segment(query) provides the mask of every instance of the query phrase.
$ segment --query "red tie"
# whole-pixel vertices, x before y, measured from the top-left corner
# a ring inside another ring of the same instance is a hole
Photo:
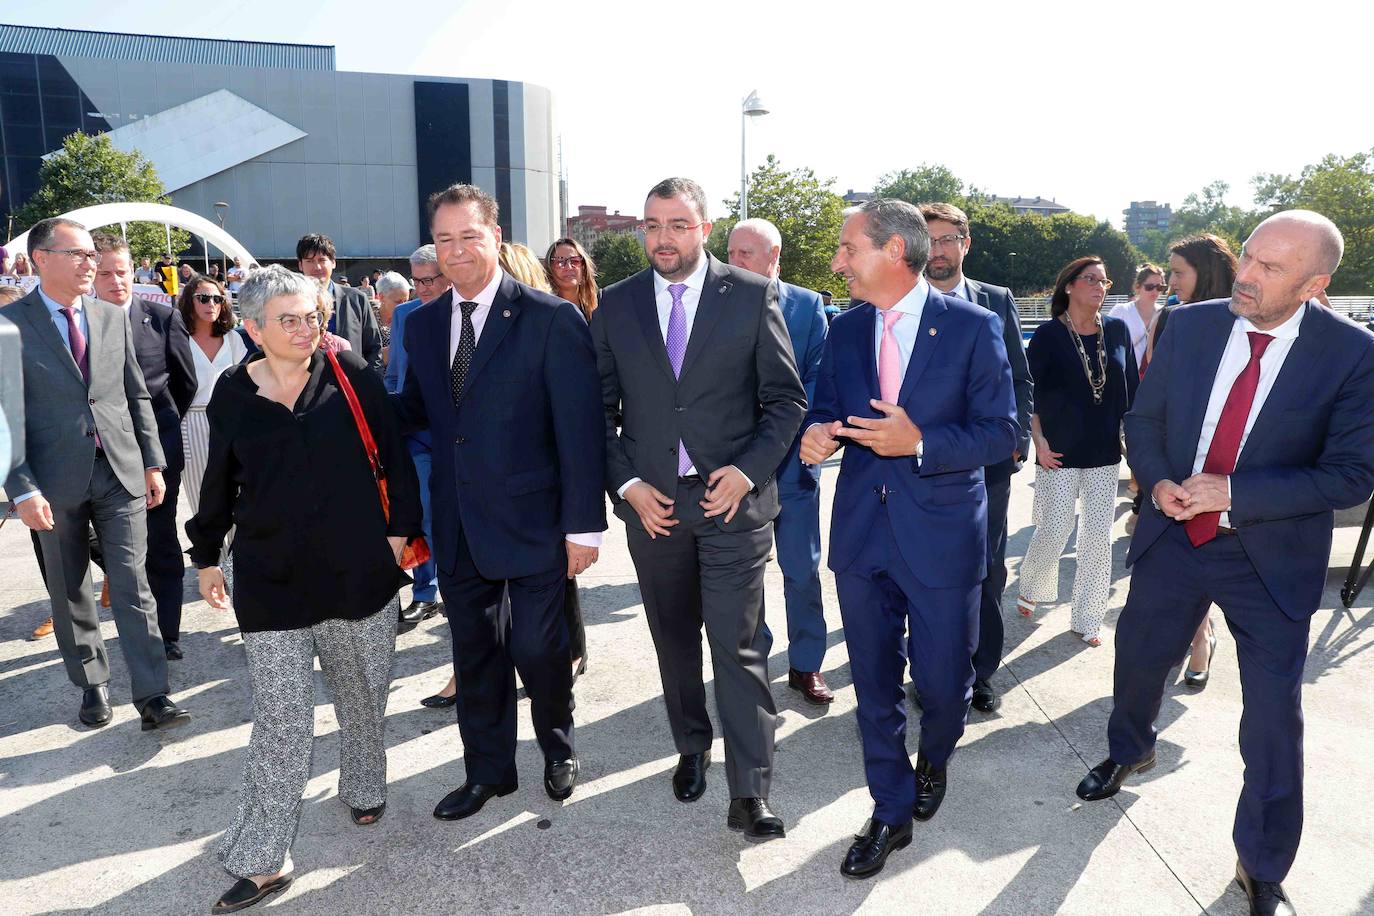
[[[1247,332],[1252,353],[1250,359],[1233,384],[1217,423],[1202,470],[1203,473],[1229,475],[1234,471],[1245,429],[1257,389],[1260,376],[1260,361],[1267,347],[1274,339],[1271,335],[1255,332]],[[1210,512],[1201,514],[1185,522],[1185,529],[1192,544],[1197,548],[1216,538],[1221,512]]]

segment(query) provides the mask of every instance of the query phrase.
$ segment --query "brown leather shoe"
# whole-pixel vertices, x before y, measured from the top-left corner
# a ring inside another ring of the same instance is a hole
[[[800,691],[807,702],[816,705],[829,705],[835,697],[819,672],[803,672],[789,668],[788,687]]]
[[[99,603],[101,608],[110,608],[109,585],[107,579],[102,584],[102,588]]]
[[[32,640],[38,640],[53,635],[53,620],[50,616],[34,630],[30,638]]]

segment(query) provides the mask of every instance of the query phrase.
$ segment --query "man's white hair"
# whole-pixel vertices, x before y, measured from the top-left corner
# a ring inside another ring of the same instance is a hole
[[[410,286],[407,280],[400,274],[394,271],[388,271],[380,276],[376,283],[376,289],[379,295],[402,291],[409,293]]]
[[[782,240],[780,232],[776,226],[767,219],[759,218],[750,218],[739,222],[732,230],[731,235],[740,230],[750,230],[761,236],[772,247],[781,248]]]

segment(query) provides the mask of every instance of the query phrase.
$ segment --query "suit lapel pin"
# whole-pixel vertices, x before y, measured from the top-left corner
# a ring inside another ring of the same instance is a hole
[[[731,286],[729,283],[724,283],[718,290],[718,294],[724,295],[730,290]]]
[[[931,327],[928,332],[931,337],[936,336],[937,332],[935,328]]]
[[[511,311],[508,309],[504,310],[503,311],[502,315],[505,319],[511,317]]]

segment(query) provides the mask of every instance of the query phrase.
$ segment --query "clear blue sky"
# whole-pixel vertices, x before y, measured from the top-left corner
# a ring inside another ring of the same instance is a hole
[[[756,87],[773,112],[750,125],[750,164],[773,152],[788,166],[809,165],[843,191],[869,187],[882,172],[938,161],[983,190],[1003,195],[1041,195],[1117,223],[1130,200],[1153,199],[1174,203],[1218,177],[1232,184],[1234,203],[1250,203],[1249,179],[1258,172],[1295,172],[1329,152],[1349,154],[1374,148],[1368,62],[1371,13],[1345,0],[1122,3],[901,2],[822,4],[706,0],[678,7],[625,0],[581,4],[546,2],[367,3],[345,0],[310,5],[253,0],[219,5],[156,0],[39,2],[4,0],[0,21],[32,25],[335,45],[340,70],[493,77],[539,83],[554,89],[573,206],[595,202],[638,214],[646,188],[666,174],[687,174],[703,182],[714,207],[739,186],[740,100]]]

